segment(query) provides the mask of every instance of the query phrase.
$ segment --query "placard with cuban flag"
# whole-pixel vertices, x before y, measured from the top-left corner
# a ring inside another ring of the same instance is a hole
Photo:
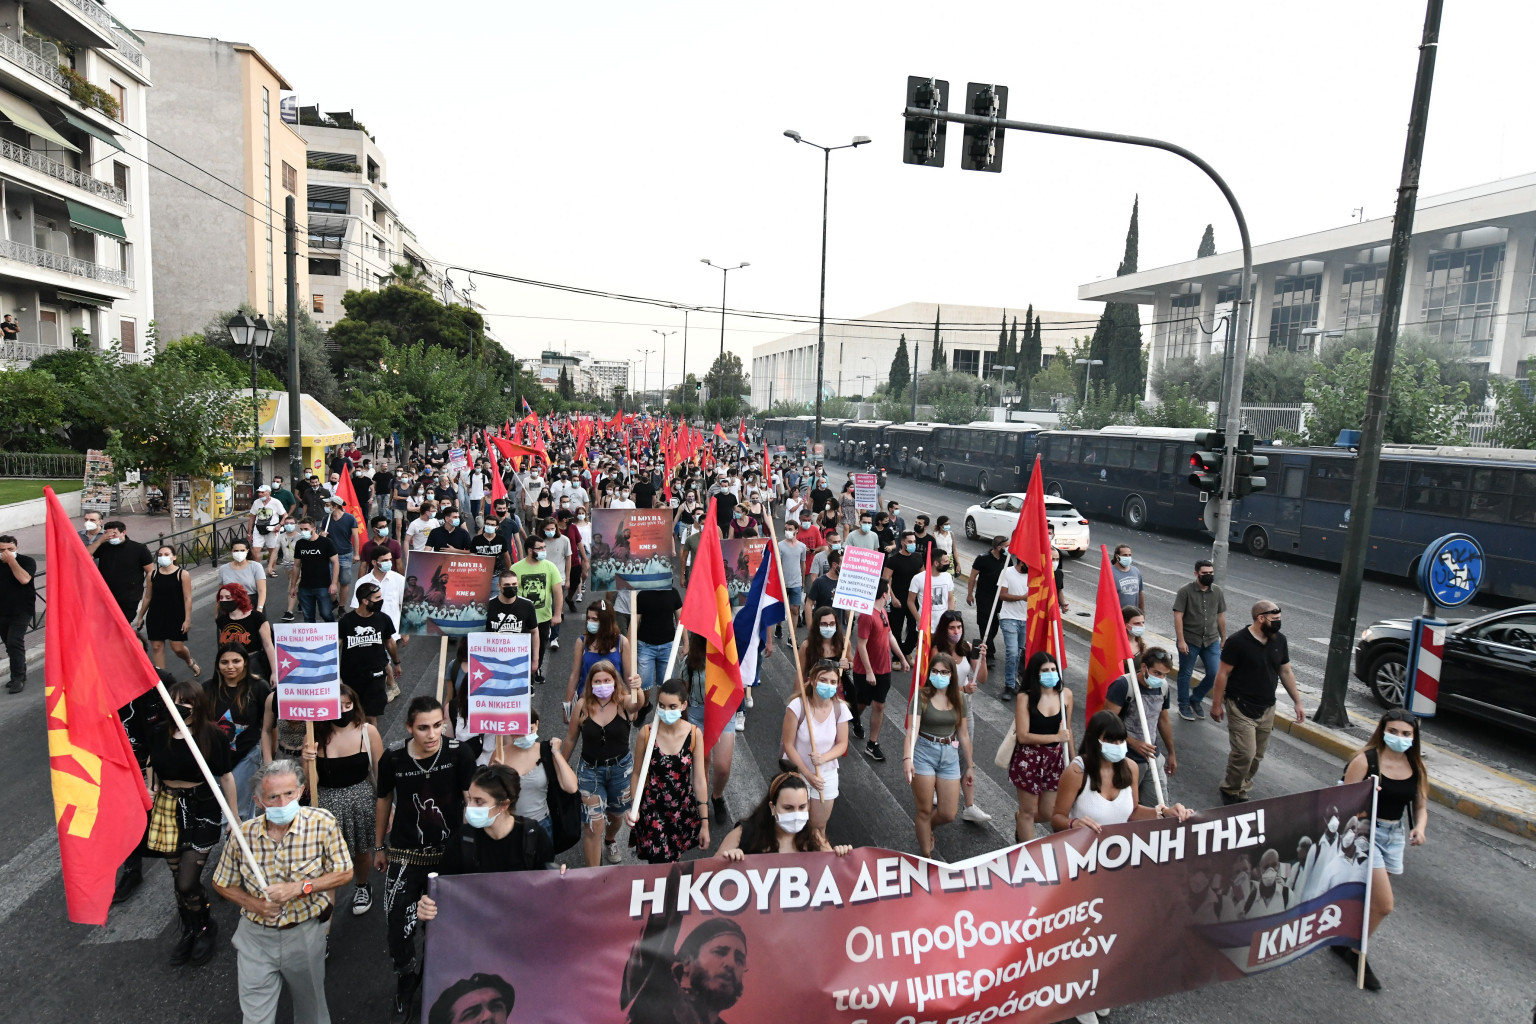
[[[492,735],[524,735],[530,730],[531,634],[507,633],[473,633],[468,635],[468,727],[470,732]]]
[[[312,721],[340,719],[340,693],[338,631],[336,623],[271,623],[277,658],[276,675],[277,718],[285,720]]]

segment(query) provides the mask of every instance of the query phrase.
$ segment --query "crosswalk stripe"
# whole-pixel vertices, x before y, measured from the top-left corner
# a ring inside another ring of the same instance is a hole
[[[60,875],[61,867],[57,835],[46,831],[0,868],[0,924],[5,921],[41,888]]]
[[[175,899],[170,872],[161,868],[157,860],[147,860],[144,865],[145,877],[138,891],[125,903],[113,908],[105,926],[94,928],[81,944],[95,945],[147,940],[159,937],[175,917]]]

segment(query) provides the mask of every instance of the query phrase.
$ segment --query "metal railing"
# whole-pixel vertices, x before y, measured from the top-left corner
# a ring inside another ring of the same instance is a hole
[[[108,30],[112,28],[112,17],[105,7],[91,0],[59,0],[59,2],[76,9],[88,19]]]
[[[23,478],[56,479],[83,478],[85,469],[85,455],[76,453],[58,454],[0,452],[0,478]]]
[[[30,633],[42,628],[45,624],[46,610],[46,591],[42,583],[43,579],[46,574],[46,569],[40,569],[32,575],[36,594],[33,614],[27,630]]]
[[[25,68],[37,76],[68,92],[71,86],[56,64],[37,54],[30,51],[19,43],[0,32],[0,54]]]
[[[106,283],[133,289],[133,280],[126,272],[109,268],[95,263],[10,240],[0,239],[0,256],[20,262]]]
[[[96,196],[126,207],[128,203],[127,195],[115,185],[104,181],[8,140],[0,139],[0,156],[82,189]]]
[[[113,19],[114,26],[111,33],[116,48],[124,58],[137,67],[142,69],[143,63],[143,55],[138,46],[133,43],[121,28],[120,23]]]
[[[44,344],[40,342],[9,341],[0,343],[0,363],[28,363],[44,355],[63,350],[61,346]]]
[[[249,515],[241,513],[219,519],[207,524],[190,527],[167,534],[161,533],[155,545],[149,545],[152,551],[161,546],[170,546],[176,553],[178,564],[185,569],[208,562],[215,565],[229,551],[230,545],[236,540],[250,542],[251,529]]]

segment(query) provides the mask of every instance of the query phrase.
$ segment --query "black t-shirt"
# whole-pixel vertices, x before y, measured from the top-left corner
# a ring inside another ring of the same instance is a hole
[[[638,640],[647,644],[660,645],[671,643],[675,636],[676,625],[674,614],[682,608],[682,599],[673,586],[662,590],[642,590],[635,593],[634,606],[640,617],[637,632]]]
[[[429,533],[426,545],[429,549],[438,550],[453,549],[463,551],[469,551],[471,547],[471,539],[467,531],[461,527],[457,527],[450,531],[444,526],[438,526]]]
[[[655,495],[657,489],[648,478],[643,478],[634,485],[632,492],[632,499],[638,509],[651,508],[654,504]]]
[[[819,486],[812,489],[809,493],[812,511],[818,513],[829,504],[834,503],[835,493],[825,486]]]
[[[395,633],[395,624],[389,616],[378,610],[366,618],[354,610],[341,617],[338,623],[338,633],[342,678],[372,675],[387,666],[389,659],[386,641]]]
[[[366,508],[371,498],[373,491],[373,478],[355,472],[352,476],[352,484],[360,507]]]
[[[117,710],[140,768],[145,767],[155,735],[169,718],[169,713],[156,690],[149,690]]]
[[[260,657],[265,659],[265,647],[261,633],[261,627],[267,623],[267,619],[262,611],[254,609],[245,617],[238,619],[222,615],[216,616],[216,637],[218,646],[229,644],[239,645],[246,653],[249,658]]]
[[[206,781],[192,753],[172,721],[157,730],[148,744],[149,761],[159,779],[176,782],[202,782]],[[210,732],[201,745],[204,757],[215,779],[230,773],[232,766],[229,747],[218,730],[210,728]]]
[[[807,593],[808,601],[812,609],[831,606],[836,590],[837,583],[827,573],[817,577],[810,583]],[[840,628],[846,627],[846,610],[838,609],[837,613]]]
[[[0,322],[0,338],[8,341],[17,340],[19,336],[19,323],[12,321]]]
[[[887,528],[876,531],[879,546],[882,551],[893,549],[899,538],[898,532],[892,527]]]
[[[0,564],[0,618],[31,616],[35,607],[35,579],[30,579],[24,584],[17,582],[13,573],[8,565]],[[27,574],[35,576],[36,570],[36,561],[31,557],[17,552],[14,557],[17,565]]]
[[[436,870],[442,874],[489,873],[543,869],[554,857],[552,841],[542,828],[524,819],[517,819],[509,833],[501,839],[494,839],[483,829],[463,825],[458,828],[448,842],[444,858]]]
[[[1129,735],[1141,740],[1141,718],[1130,699],[1131,676],[1123,675],[1110,684],[1105,697],[1106,702],[1121,708],[1120,717]],[[1158,747],[1160,739],[1158,725],[1160,713],[1171,706],[1171,687],[1166,681],[1159,692],[1140,685],[1138,680],[1136,691],[1141,701],[1154,748]],[[1129,758],[1140,764],[1147,764],[1145,757],[1128,745]]]
[[[147,567],[155,561],[145,544],[125,538],[121,544],[114,545],[104,540],[96,550],[95,557],[98,568],[115,598],[122,604],[137,604],[142,595]]]
[[[494,564],[498,566],[503,564],[502,556],[506,549],[506,542],[497,534],[488,539],[482,532],[475,537],[472,543],[471,549],[475,554],[491,556],[495,559]]]
[[[382,470],[375,473],[373,483],[375,494],[379,496],[391,496],[395,479],[395,475],[391,471]]]
[[[716,503],[716,517],[719,528],[724,531],[731,522],[737,501],[736,497],[729,491],[721,490],[714,496]]]
[[[337,554],[337,550],[329,537],[321,534],[308,540],[301,539],[295,543],[293,550],[296,561],[300,563],[300,576],[299,587],[307,589],[324,589],[329,587],[333,581],[329,559]]]
[[[409,752],[409,744],[385,751],[381,756],[377,772],[377,795],[381,798],[395,796],[393,822],[387,844],[396,849],[442,848],[462,822],[464,796],[475,769],[474,757],[455,741],[445,739],[437,754],[417,761]]]
[[[260,739],[267,699],[271,689],[264,680],[252,677],[248,680],[244,707],[236,707],[234,700],[234,691],[222,685],[218,677],[204,684],[204,690],[212,703],[214,723],[228,740],[232,761],[237,762],[244,758]]]
[[[924,568],[924,559],[920,545],[915,553],[894,553],[886,556],[884,567],[892,571],[890,590],[895,595],[907,595],[912,577],[921,573]]]
[[[1232,667],[1229,673],[1225,693],[1227,697],[1238,698],[1264,709],[1275,704],[1280,667],[1289,663],[1288,642],[1283,633],[1276,633],[1265,643],[1255,638],[1250,629],[1244,628],[1233,633],[1222,647],[1220,660]]]
[[[994,594],[998,587],[1001,573],[1006,566],[1007,558],[1006,550],[1001,558],[993,556],[990,550],[974,559],[971,570],[976,577],[976,589],[987,594]]]
[[[497,596],[487,603],[488,616],[485,628],[487,632],[500,633],[530,633],[537,627],[537,611],[532,602],[522,597],[515,598],[509,603],[504,603],[501,597]]]

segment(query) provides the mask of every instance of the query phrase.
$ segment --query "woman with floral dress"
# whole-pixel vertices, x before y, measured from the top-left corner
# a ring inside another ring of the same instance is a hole
[[[657,735],[637,816],[633,810],[625,816],[631,827],[630,844],[645,861],[654,864],[674,862],[692,848],[709,848],[707,763],[701,730],[687,721],[688,683],[676,677],[661,684],[657,698],[656,723]],[[651,723],[638,731],[634,760],[640,764],[649,746]]]

